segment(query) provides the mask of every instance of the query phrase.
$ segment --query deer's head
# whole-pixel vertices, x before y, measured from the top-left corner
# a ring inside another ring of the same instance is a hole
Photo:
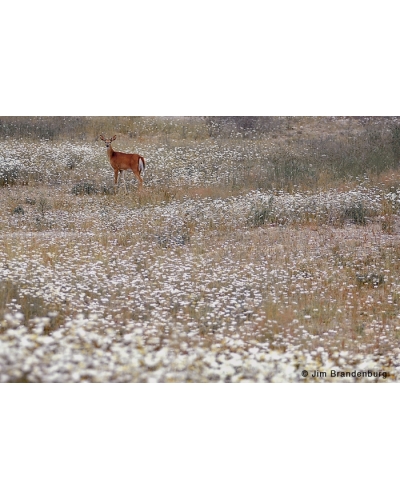
[[[115,134],[112,138],[108,139],[104,138],[104,136],[102,135],[100,135],[100,139],[105,142],[107,149],[111,146],[111,144],[115,139],[116,141],[116,136]]]

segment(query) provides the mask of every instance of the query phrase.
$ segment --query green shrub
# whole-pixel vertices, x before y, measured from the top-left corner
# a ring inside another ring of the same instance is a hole
[[[99,191],[95,184],[95,183],[87,181],[83,181],[74,185],[71,192],[75,195],[79,195],[84,194],[88,195],[97,194]]]
[[[360,201],[355,203],[351,206],[344,209],[343,214],[343,219],[349,219],[353,223],[359,225],[366,225],[366,219],[367,211],[363,202]]]
[[[24,215],[25,212],[22,206],[18,206],[13,210],[13,214],[16,215]]]

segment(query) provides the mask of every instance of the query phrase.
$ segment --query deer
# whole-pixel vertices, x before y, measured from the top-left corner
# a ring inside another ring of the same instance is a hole
[[[127,193],[125,178],[123,174],[126,170],[131,170],[138,180],[139,182],[139,189],[141,189],[143,182],[142,175],[145,170],[145,158],[137,154],[133,154],[114,151],[112,148],[111,143],[116,140],[117,136],[115,134],[111,139],[107,139],[102,135],[100,135],[100,139],[105,142],[108,158],[111,165],[114,170],[114,192],[116,192],[118,185],[118,174],[120,173],[124,182],[125,192]]]

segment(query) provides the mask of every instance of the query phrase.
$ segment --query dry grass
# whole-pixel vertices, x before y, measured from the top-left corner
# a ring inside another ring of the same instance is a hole
[[[262,137],[260,130],[249,137],[229,136],[205,138],[205,124],[201,121],[143,121],[141,131],[149,129],[140,141],[128,132],[120,139],[118,150],[139,152],[148,160],[144,190],[138,193],[136,183],[128,183],[129,193],[112,194],[112,172],[103,149],[97,142],[31,142],[28,156],[25,141],[4,140],[3,148],[9,155],[6,162],[25,169],[25,175],[0,189],[0,354],[4,362],[0,372],[1,380],[62,381],[77,380],[160,381],[205,380],[301,380],[301,370],[368,365],[388,370],[388,379],[397,379],[400,327],[399,230],[400,176],[392,163],[383,173],[374,168],[358,179],[333,178],[324,168],[314,186],[296,184],[286,170],[289,145],[292,159],[301,157],[299,137],[325,145],[324,135],[330,136],[331,166],[340,150],[340,138],[365,134],[366,125],[356,119],[351,130],[348,120],[292,118]],[[378,124],[367,125],[376,131]]]

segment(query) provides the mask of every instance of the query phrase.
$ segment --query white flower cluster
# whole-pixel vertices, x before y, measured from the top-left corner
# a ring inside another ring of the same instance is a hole
[[[207,347],[195,345],[188,349],[186,332],[179,328],[163,339],[161,324],[156,323],[150,328],[142,328],[133,323],[128,323],[122,333],[108,327],[93,313],[86,318],[82,314],[45,336],[42,332],[49,322],[49,317],[37,318],[35,329],[27,328],[21,324],[23,317],[18,313],[14,315],[7,314],[4,319],[8,327],[0,338],[0,382],[28,381],[33,382],[216,382],[305,382],[343,381],[386,382],[398,380],[400,376],[400,354],[393,360],[391,366],[379,363],[371,356],[350,358],[347,352],[336,353],[338,360],[329,359],[323,348],[319,348],[318,357],[293,348],[284,353],[268,349],[268,344],[242,341],[238,335],[222,336],[218,342],[211,342]]]
[[[397,201],[397,194],[381,186],[360,185],[352,190],[331,189],[317,194],[308,192],[289,193],[255,190],[220,197],[196,194],[175,199],[148,198],[143,204],[136,196],[75,196],[69,187],[78,179],[112,183],[112,174],[103,148],[97,145],[34,143],[29,147],[9,140],[9,149],[0,162],[24,167],[30,175],[40,177],[42,185],[4,189],[0,201],[0,381],[372,381],[398,380],[398,349],[400,278],[398,270],[398,236],[395,231],[384,232],[377,216],[387,200]],[[150,194],[160,188],[222,185],[231,176],[247,175],[238,166],[262,161],[267,150],[247,147],[244,142],[228,148],[215,142],[194,143],[192,148],[172,144],[146,147],[149,174],[145,182]],[[358,376],[357,372],[386,372],[388,377]],[[23,203],[23,211],[13,209]]]

